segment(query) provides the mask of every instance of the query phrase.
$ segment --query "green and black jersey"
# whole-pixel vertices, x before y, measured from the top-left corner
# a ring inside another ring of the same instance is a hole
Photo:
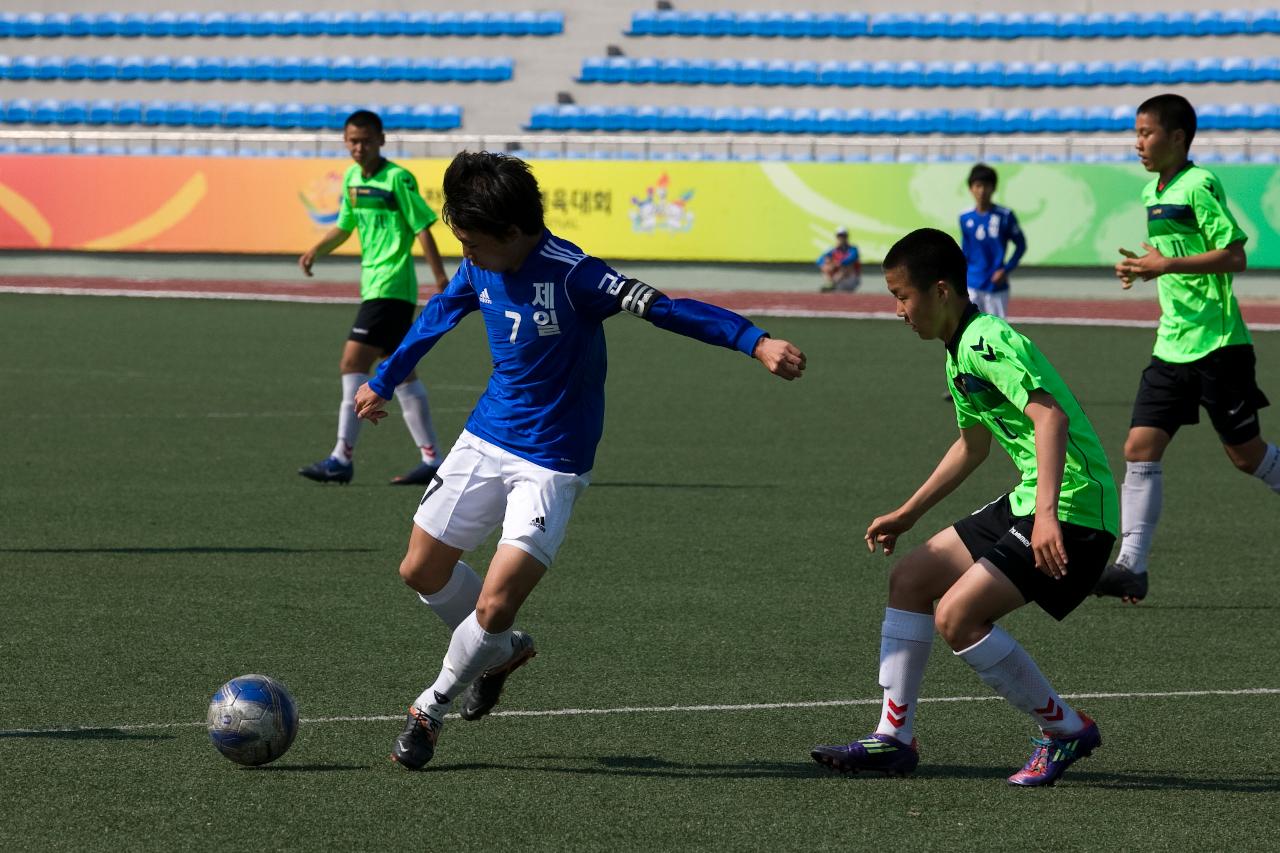
[[[1030,392],[1041,389],[1053,397],[1069,419],[1065,464],[1058,511],[1060,521],[1118,534],[1119,515],[1118,494],[1103,447],[1086,415],[1056,370],[1032,342],[999,318],[969,308],[953,338],[947,342],[947,373],[960,429],[981,425],[990,430],[1021,472],[1021,482],[1009,495],[1014,516],[1025,516],[1035,512],[1038,472],[1033,421],[1025,414]]]
[[[1232,274],[1226,273],[1211,274],[1166,274],[1157,278],[1161,315],[1154,355],[1167,362],[1183,363],[1197,360],[1224,346],[1252,343],[1232,288]],[[1211,172],[1190,162],[1161,189],[1158,177],[1143,189],[1142,197],[1147,216],[1148,243],[1167,257],[1187,257],[1226,247],[1248,239],[1231,214],[1219,179]]]
[[[375,175],[365,178],[359,165],[352,165],[345,174],[337,227],[346,231],[358,230],[362,255],[361,300],[392,298],[417,303],[418,283],[412,256],[413,243],[417,234],[437,221],[437,216],[419,192],[412,173],[385,159]]]

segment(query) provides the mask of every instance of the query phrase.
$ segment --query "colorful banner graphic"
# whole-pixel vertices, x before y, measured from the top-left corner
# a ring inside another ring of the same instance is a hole
[[[797,164],[776,162],[540,161],[533,164],[544,193],[548,226],[593,253],[609,259],[747,262],[811,262],[830,245],[835,227],[845,226],[867,260],[878,261],[897,236],[924,225],[956,232],[958,212],[973,205],[964,182],[969,164]],[[201,253],[301,253],[334,223],[345,160],[54,156],[0,155],[0,248]],[[1026,265],[1089,266],[1112,263],[1120,246],[1137,249],[1146,231],[1138,193],[1148,177],[1137,165],[1002,164],[997,201],[1015,210],[1029,238]],[[1250,265],[1280,268],[1280,245],[1270,236],[1280,225],[1280,172],[1264,164],[1215,166],[1227,189],[1233,211],[1249,238]],[[442,201],[439,187],[447,159],[411,159],[400,162],[416,174],[429,203],[438,210]],[[433,230],[444,254],[457,256],[459,246],[442,224]],[[341,251],[358,251],[354,237]]]

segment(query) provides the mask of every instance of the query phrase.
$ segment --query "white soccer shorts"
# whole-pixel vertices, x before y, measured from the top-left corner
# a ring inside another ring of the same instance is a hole
[[[501,544],[513,545],[550,567],[562,542],[576,501],[590,483],[590,472],[580,475],[558,472],[532,463],[464,430],[444,461],[422,499],[413,519],[416,525],[444,544],[469,552],[479,546],[501,522]]]
[[[1007,289],[995,292],[969,289],[969,295],[972,303],[982,312],[1002,319],[1007,317],[1007,309],[1010,291]]]

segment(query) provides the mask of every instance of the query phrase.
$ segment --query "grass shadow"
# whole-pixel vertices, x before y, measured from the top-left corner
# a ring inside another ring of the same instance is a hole
[[[625,488],[682,489],[730,490],[750,490],[775,488],[770,484],[740,484],[718,483],[666,483],[623,481],[613,482],[591,482],[591,489],[608,488]]]
[[[51,547],[29,548],[0,548],[0,553],[51,554],[286,554],[309,553],[372,553],[379,549],[365,548],[297,548],[262,546],[198,546],[164,547],[121,546],[119,547]]]
[[[175,735],[161,734],[151,734],[105,727],[70,730],[59,730],[43,731],[35,730],[13,731],[0,731],[0,739],[10,738],[15,739],[83,740],[140,740],[153,741],[174,739]]]
[[[650,756],[589,756],[542,755],[530,757],[533,761],[521,763],[495,763],[481,762],[433,765],[428,768],[438,772],[454,771],[524,771],[586,776],[624,776],[644,778],[684,779],[715,778],[726,779],[807,778],[815,776],[817,768],[807,763],[758,761],[721,763],[717,762],[677,762]]]

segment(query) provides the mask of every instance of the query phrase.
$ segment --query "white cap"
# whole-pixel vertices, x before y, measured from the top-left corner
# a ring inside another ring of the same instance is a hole
[[[848,229],[842,226],[837,228],[835,232],[835,236],[848,236]]]

